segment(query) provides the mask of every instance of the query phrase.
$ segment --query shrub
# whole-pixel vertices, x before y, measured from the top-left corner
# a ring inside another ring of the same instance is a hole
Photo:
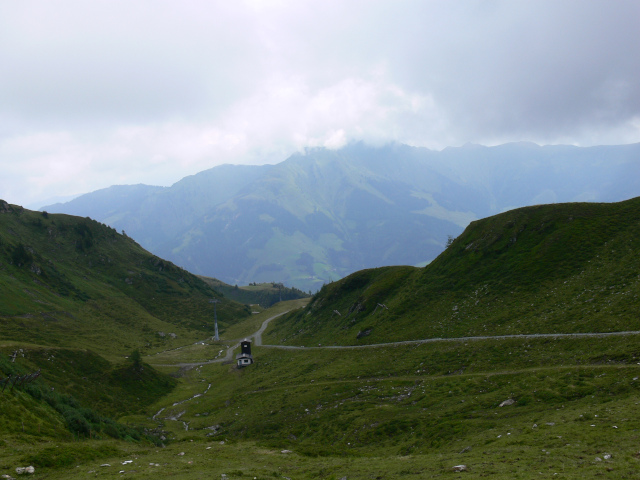
[[[20,243],[12,249],[11,254],[12,263],[17,266],[22,266],[32,262],[33,258],[22,243]]]
[[[78,435],[89,436],[91,430],[91,426],[78,410],[67,409],[63,414],[68,427],[71,432]]]

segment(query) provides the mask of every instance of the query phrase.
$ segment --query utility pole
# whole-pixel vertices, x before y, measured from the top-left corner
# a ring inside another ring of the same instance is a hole
[[[217,299],[210,299],[209,302],[214,304],[214,319],[215,331],[214,340],[217,341],[219,340],[218,328],[217,317],[217,313],[216,304],[220,301]]]

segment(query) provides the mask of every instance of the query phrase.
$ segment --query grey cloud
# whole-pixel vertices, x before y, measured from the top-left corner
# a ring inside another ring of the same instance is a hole
[[[437,148],[471,142],[486,144],[522,140],[544,143],[620,143],[640,141],[640,28],[640,2],[633,0],[451,0],[282,0],[278,1],[132,0],[25,0],[0,3],[0,164],[13,163],[11,178],[0,178],[0,191],[25,192],[31,190],[50,196],[67,192],[47,192],[58,178],[82,165],[85,178],[93,178],[90,189],[117,183],[150,182],[144,172],[161,172],[164,183],[223,161],[236,163],[276,161],[307,145],[338,145],[347,140],[397,141]],[[116,168],[136,164],[126,179]],[[65,142],[40,142],[51,135]],[[27,168],[41,172],[36,182]]]
[[[301,62],[309,58],[304,71],[314,71],[317,79],[332,82],[331,72],[337,76],[348,75],[355,71],[360,75],[371,76],[379,65],[385,66],[389,80],[411,92],[432,95],[455,135],[460,141],[471,140],[481,142],[488,138],[500,137],[518,139],[522,137],[551,142],[590,129],[601,129],[623,124],[640,115],[640,57],[637,53],[640,37],[637,21],[640,17],[640,4],[636,1],[555,0],[523,1],[497,1],[439,2],[414,1],[349,3],[359,8],[340,8],[338,18],[332,18],[328,13],[317,15],[320,21],[313,25],[303,22],[292,26],[293,38],[301,37],[307,40],[295,60]]]
[[[219,109],[227,106],[244,93],[243,89],[254,84],[257,76],[250,66],[259,64],[260,52],[255,49],[255,42],[249,43],[246,30],[239,29],[233,20],[239,13],[221,7],[214,9],[206,2],[92,2],[65,1],[53,3],[43,2],[24,2],[3,6],[0,28],[4,33],[0,42],[0,58],[4,71],[0,79],[0,105],[4,111],[20,118],[43,118],[84,122],[88,120],[160,121],[168,117],[195,114],[210,107]]]
[[[178,118],[218,119],[235,102],[254,94],[271,75],[301,77],[311,90],[323,89],[348,77],[370,79],[380,75],[410,92],[431,95],[460,140],[482,141],[483,137],[532,135],[552,140],[556,133],[628,121],[639,113],[640,57],[635,51],[640,42],[640,2],[619,0],[614,3],[594,0],[430,2],[426,1],[355,1],[347,2],[295,2],[254,11],[249,3],[233,7],[233,2],[78,2],[24,2],[4,5],[0,59],[6,70],[0,78],[0,106],[19,118],[144,122]]]
[[[566,135],[590,125],[597,128],[627,121],[640,113],[638,101],[639,84],[635,80],[640,73],[640,57],[635,53],[640,37],[637,21],[640,16],[640,4],[636,2],[557,1],[517,2],[493,2],[493,9],[478,13],[477,8],[471,16],[464,12],[444,23],[450,32],[439,30],[437,39],[426,33],[415,52],[416,61],[397,65],[403,79],[417,89],[430,88],[461,134],[476,140],[495,135],[534,136],[552,141],[559,131]]]

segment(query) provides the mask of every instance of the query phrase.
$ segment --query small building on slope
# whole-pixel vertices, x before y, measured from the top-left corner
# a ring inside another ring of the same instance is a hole
[[[249,365],[253,363],[253,358],[251,352],[251,341],[247,339],[240,342],[241,350],[240,354],[236,355],[237,365],[239,367],[243,367]]]

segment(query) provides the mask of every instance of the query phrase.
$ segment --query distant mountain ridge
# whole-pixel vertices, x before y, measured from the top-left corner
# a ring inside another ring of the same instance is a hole
[[[640,144],[596,147],[540,146],[528,143],[514,143],[491,147],[468,145],[436,151],[396,144],[373,148],[360,143],[337,150],[313,149],[294,155],[276,165],[254,166],[221,165],[181,180],[171,187],[115,186],[78,197],[70,202],[43,207],[48,211],[92,217],[132,236],[144,247],[194,273],[218,278],[228,284],[247,284],[251,282],[280,282],[306,290],[316,290],[322,285],[361,269],[389,265],[414,265],[434,259],[443,249],[448,236],[457,236],[471,221],[521,206],[548,203],[582,201],[613,202],[640,195]]]

